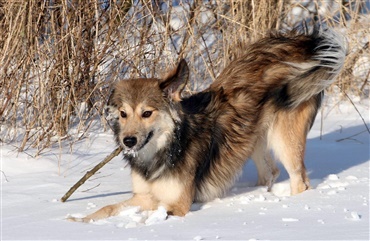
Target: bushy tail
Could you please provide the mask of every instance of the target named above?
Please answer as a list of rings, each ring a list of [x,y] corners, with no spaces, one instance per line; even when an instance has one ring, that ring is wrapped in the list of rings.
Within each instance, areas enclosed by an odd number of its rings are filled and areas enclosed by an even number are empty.
[[[285,80],[279,83],[278,93],[273,94],[278,98],[276,103],[283,105],[284,107],[293,108],[315,96],[321,93],[324,89],[332,84],[345,62],[346,50],[346,42],[344,36],[332,30],[318,31],[320,30],[314,30],[311,34],[296,36],[293,40],[294,44],[300,48],[297,52],[302,51],[296,59],[292,58],[285,62],[286,66],[289,66],[289,75],[285,77]]]

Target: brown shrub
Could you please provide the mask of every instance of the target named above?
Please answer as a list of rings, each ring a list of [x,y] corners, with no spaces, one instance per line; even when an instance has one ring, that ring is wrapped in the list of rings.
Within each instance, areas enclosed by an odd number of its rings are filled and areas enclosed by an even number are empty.
[[[135,76],[157,76],[182,58],[186,58],[191,66],[191,83],[188,92],[196,91],[204,88],[215,78],[225,65],[242,51],[242,46],[265,35],[270,29],[282,29],[292,27],[305,21],[308,25],[317,22],[346,29],[351,47],[345,69],[339,78],[339,85],[343,90],[362,95],[368,90],[369,69],[367,61],[370,57],[368,45],[369,25],[364,17],[365,8],[364,1],[323,1],[306,1],[305,5],[295,1],[281,0],[242,1],[244,0],[180,1],[176,4],[168,0],[113,1],[105,0],[82,1],[76,0],[64,1],[60,0],[52,1],[31,0],[27,1],[0,1],[0,103],[1,141],[16,142],[20,151],[30,147],[36,148],[40,151],[54,143],[66,139],[72,142],[83,138],[94,121],[98,120],[107,128],[103,112],[103,107],[110,90],[110,85],[118,79]],[[297,11],[301,11],[301,17],[293,16]]]

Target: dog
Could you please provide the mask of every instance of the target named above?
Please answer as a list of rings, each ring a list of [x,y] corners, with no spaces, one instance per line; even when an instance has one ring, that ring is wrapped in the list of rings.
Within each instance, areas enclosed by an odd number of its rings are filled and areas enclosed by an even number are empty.
[[[127,206],[138,206],[143,210],[154,210],[161,206],[166,208],[168,215],[183,216],[188,213],[193,202],[206,202],[223,195],[240,174],[245,163],[250,158],[255,162],[258,172],[258,185],[267,186],[269,190],[280,173],[271,154],[282,162],[290,177],[291,195],[300,193],[310,188],[309,180],[304,163],[304,157],[307,134],[311,128],[323,98],[324,89],[333,83],[344,63],[346,52],[345,43],[342,36],[332,30],[314,30],[309,33],[275,33],[248,46],[244,55],[232,61],[209,87],[203,91],[186,97],[181,97],[189,77],[189,69],[185,60],[181,60],[176,68],[163,79],[145,78],[122,80],[117,82],[108,102],[111,110],[117,117],[114,124],[114,134],[117,144],[123,147],[123,155],[131,167],[133,195],[129,200],[104,207],[84,218],[72,218],[73,221],[88,222],[117,215]]]

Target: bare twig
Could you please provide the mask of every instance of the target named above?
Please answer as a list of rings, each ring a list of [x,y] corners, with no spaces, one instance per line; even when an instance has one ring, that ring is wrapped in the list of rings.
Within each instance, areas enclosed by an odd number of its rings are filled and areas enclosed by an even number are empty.
[[[342,91],[351,103],[355,109],[357,113],[358,113],[364,124],[366,128],[368,133],[370,133],[370,131],[369,127],[368,127],[366,122],[359,111],[356,106],[352,100],[348,95],[347,93],[342,90]]]
[[[346,140],[350,139],[348,140],[354,140],[360,142],[357,140],[353,139],[353,137],[357,136],[367,131],[365,130],[360,132],[347,137],[336,140],[336,142],[340,142]],[[362,143],[361,141],[360,143]]]
[[[65,195],[61,198],[61,202],[65,202],[81,185],[85,183],[87,179],[88,179],[101,168],[119,154],[123,149],[121,146],[117,148],[101,162],[92,169],[85,174],[78,182],[71,187]]]
[[[5,174],[1,169],[0,171],[3,175],[5,179],[5,182],[9,182],[6,175]]]

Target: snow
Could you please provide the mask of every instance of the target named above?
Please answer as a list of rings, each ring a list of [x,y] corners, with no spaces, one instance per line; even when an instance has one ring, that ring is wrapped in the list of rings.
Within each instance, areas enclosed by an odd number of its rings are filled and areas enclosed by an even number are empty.
[[[137,207],[129,207],[117,216],[89,223],[70,222],[65,219],[70,216],[82,217],[105,205],[114,203],[129,198],[131,194],[130,171],[120,157],[116,157],[75,192],[65,204],[58,201],[68,189],[89,170],[114,150],[115,146],[112,134],[97,130],[91,133],[87,139],[74,143],[72,147],[61,148],[57,146],[37,158],[33,158],[33,151],[29,150],[23,153],[16,152],[14,145],[1,143],[1,240],[19,239],[34,240],[66,239],[71,240],[113,240],[117,239],[144,240],[285,240],[317,239],[324,240],[350,239],[369,240],[369,135],[359,115],[350,103],[343,101],[339,103],[326,104],[320,112],[308,137],[306,155],[306,165],[311,179],[312,189],[295,196],[289,196],[289,179],[285,170],[280,166],[282,172],[271,192],[267,192],[267,187],[254,187],[257,177],[256,169],[251,161],[246,164],[243,175],[226,196],[203,204],[196,203],[185,217],[167,216],[164,206],[152,212],[140,212]],[[354,103],[369,126],[369,100]]]

